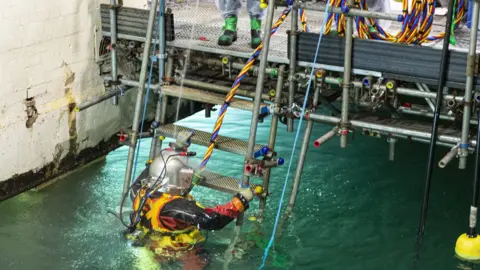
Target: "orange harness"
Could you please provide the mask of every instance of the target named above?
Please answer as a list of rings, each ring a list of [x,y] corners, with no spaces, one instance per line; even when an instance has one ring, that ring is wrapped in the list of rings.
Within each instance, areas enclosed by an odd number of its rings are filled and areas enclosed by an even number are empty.
[[[166,250],[175,250],[175,251],[192,249],[196,244],[205,241],[205,238],[201,235],[199,230],[195,226],[191,226],[183,230],[172,231],[165,226],[160,219],[160,214],[164,206],[173,200],[182,198],[194,201],[193,198],[190,194],[185,197],[172,195],[165,193],[160,193],[159,195],[155,194],[146,200],[143,208],[140,213],[141,218],[147,220],[147,224],[144,222],[140,222],[137,226],[137,228],[142,230],[145,234],[150,233],[150,240],[155,243],[153,245],[156,253],[160,255],[164,255]],[[133,204],[134,211],[138,210],[141,199],[145,194],[145,189],[141,189],[137,196],[135,198]]]

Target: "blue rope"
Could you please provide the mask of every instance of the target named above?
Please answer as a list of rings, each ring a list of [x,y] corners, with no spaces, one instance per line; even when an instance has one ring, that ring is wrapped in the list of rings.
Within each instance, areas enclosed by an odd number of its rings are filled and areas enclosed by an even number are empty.
[[[281,210],[286,189],[294,155],[297,142],[298,141],[299,133],[301,127],[304,114],[309,93],[312,79],[314,72],[318,54],[325,26],[327,21],[328,15],[327,9],[325,9],[322,26],[320,32],[318,41],[314,60],[312,66],[310,77],[306,91],[306,93],[299,122],[295,137],[293,148],[292,150],[288,168],[283,188],[280,200],[276,217],[272,234],[269,242],[265,250],[264,255],[262,259],[262,263],[259,269],[262,269],[265,265],[265,263],[274,240],[281,212]],[[328,7],[330,3],[330,0],[328,0],[326,6]]]
[[[147,108],[147,106],[149,95],[151,88],[151,82],[153,70],[153,64],[151,64],[149,72],[148,80],[147,91],[145,99],[144,104],[142,119],[140,131],[140,135],[138,140],[135,159],[134,164],[133,173],[130,180],[133,181],[134,177],[135,179],[136,168],[138,160],[139,153],[141,142],[142,137],[142,133],[144,126],[145,117]],[[159,32],[160,20],[163,16],[158,15],[158,19],[155,38],[152,51],[152,56],[156,55],[155,54],[155,50],[158,39]]]

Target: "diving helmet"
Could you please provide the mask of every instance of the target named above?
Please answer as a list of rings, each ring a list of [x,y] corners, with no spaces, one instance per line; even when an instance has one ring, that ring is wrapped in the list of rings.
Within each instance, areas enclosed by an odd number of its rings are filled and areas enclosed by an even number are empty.
[[[162,152],[161,155],[155,158],[150,165],[149,170],[150,183],[160,183],[158,191],[169,194],[185,196],[191,190],[194,173],[194,169],[188,166],[188,156],[182,156],[178,155],[178,152],[172,150]]]

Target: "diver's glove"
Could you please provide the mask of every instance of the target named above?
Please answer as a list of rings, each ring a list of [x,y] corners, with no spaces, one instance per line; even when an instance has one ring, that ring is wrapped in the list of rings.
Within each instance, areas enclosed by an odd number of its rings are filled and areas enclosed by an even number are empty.
[[[253,192],[248,188],[241,188],[238,193],[234,196],[232,202],[239,212],[243,212],[247,210],[249,207],[249,203],[253,198]]]
[[[253,193],[251,189],[249,188],[242,188],[239,190],[239,194],[244,197],[247,201],[249,201],[253,200]]]

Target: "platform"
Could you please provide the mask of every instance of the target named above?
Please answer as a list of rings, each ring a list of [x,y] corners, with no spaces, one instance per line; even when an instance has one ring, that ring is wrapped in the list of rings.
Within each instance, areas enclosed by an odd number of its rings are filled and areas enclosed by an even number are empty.
[[[191,142],[194,144],[200,145],[208,147],[210,143],[211,133],[206,132],[198,130],[188,128],[172,124],[170,124],[159,127],[159,131],[160,135],[171,138],[175,138],[179,132],[193,130],[194,134],[191,139]],[[247,150],[248,142],[220,135],[219,135],[215,145],[215,149],[245,156],[247,154]],[[264,145],[257,144],[254,149],[256,151],[261,149]]]
[[[210,0],[203,0],[198,2],[194,1],[182,1],[182,3],[167,2],[167,7],[173,10],[175,25],[175,41],[168,43],[173,46],[183,48],[189,48],[202,51],[210,51],[214,49],[220,52],[226,50],[249,56],[253,49],[249,47],[250,38],[249,17],[245,10],[245,3],[243,3],[242,11],[239,17],[238,26],[238,40],[231,46],[227,47],[216,44],[218,38],[221,33],[224,22],[214,2]],[[118,31],[119,37],[130,38],[140,41],[144,41],[149,10],[123,7],[119,10]],[[287,52],[287,32],[290,28],[291,15],[289,15],[271,40],[269,59],[275,62],[288,63]],[[457,46],[451,46],[452,50],[466,52],[468,48],[469,36],[469,28],[462,27],[455,32]],[[318,34],[322,23],[323,12],[307,10],[307,24],[311,31]],[[102,30],[104,35],[110,36],[108,5],[102,4],[101,8]],[[443,32],[445,23],[445,16],[435,16],[431,36]],[[393,22],[386,31],[393,34],[398,32],[401,26],[400,22]],[[442,48],[442,40],[425,44],[437,48]],[[282,12],[283,7],[276,7],[274,18],[275,22]],[[480,52],[480,41],[476,47]],[[400,11],[391,11],[395,13]]]
[[[207,171],[200,173],[204,178],[200,180],[199,185],[210,188],[215,190],[222,191],[228,193],[235,194],[239,192],[239,188],[240,180],[235,178]],[[251,183],[250,188],[254,190],[259,185]]]

